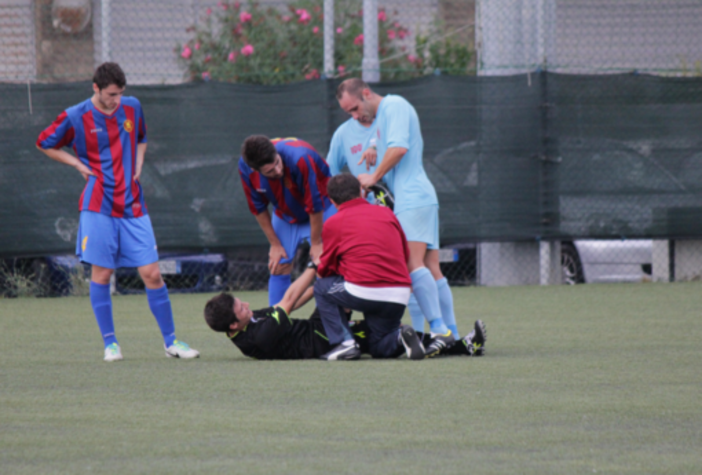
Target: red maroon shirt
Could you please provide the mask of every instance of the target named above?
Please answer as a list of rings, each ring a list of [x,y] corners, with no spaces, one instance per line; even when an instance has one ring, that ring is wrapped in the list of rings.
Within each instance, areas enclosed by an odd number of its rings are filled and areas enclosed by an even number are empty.
[[[317,273],[322,277],[341,275],[346,282],[367,287],[412,287],[407,265],[409,250],[406,237],[396,217],[390,209],[370,204],[362,197],[340,204],[339,211],[325,222],[322,231],[323,251]]]

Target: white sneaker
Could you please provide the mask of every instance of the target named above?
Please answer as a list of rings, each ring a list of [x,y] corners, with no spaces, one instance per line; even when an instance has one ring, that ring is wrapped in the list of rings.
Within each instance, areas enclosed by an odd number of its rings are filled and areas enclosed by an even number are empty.
[[[198,358],[200,355],[198,351],[189,347],[187,343],[177,340],[175,340],[172,345],[166,348],[164,344],[164,346],[167,357],[183,358],[184,359]]]
[[[123,358],[120,347],[117,343],[113,343],[105,347],[104,354],[104,361],[109,362],[123,360]]]

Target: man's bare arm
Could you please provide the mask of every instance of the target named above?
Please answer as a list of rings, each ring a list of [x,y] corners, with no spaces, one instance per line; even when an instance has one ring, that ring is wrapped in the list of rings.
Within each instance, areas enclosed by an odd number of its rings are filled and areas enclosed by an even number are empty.
[[[376,169],[373,174],[362,174],[358,176],[359,181],[364,188],[367,188],[373,185],[382,179],[384,175],[400,162],[409,149],[402,147],[392,147],[387,149],[386,153],[384,155],[382,160]]]
[[[137,146],[137,157],[136,168],[134,176],[134,180],[138,180],[141,174],[142,169],[145,157],[145,153],[147,148],[148,143],[139,143]]]
[[[292,283],[285,293],[282,300],[276,306],[282,307],[288,315],[296,308],[296,304],[314,281],[316,273],[316,269],[312,268],[308,268]]]
[[[269,259],[268,267],[271,274],[276,275],[287,269],[288,264],[280,265],[280,260],[288,258],[288,257],[284,249],[273,228],[270,214],[267,209],[255,216],[258,223],[270,244]]]
[[[63,150],[54,148],[44,149],[38,146],[36,148],[53,160],[76,168],[87,181],[89,176],[94,176],[93,172],[76,157],[69,153]]]
[[[310,214],[310,240],[311,242],[310,257],[313,262],[318,263],[322,253],[323,248],[321,236],[323,224],[323,211]]]

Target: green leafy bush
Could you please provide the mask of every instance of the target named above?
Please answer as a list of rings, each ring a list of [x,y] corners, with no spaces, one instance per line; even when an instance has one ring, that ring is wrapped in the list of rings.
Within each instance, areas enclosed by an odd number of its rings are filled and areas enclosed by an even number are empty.
[[[220,2],[216,8],[205,11],[203,21],[189,29],[193,36],[186,44],[178,46],[177,53],[186,68],[189,79],[194,81],[209,80],[262,84],[278,84],[296,81],[317,79],[323,76],[323,0],[300,0],[288,4],[287,10],[270,7],[263,8],[256,2],[244,7],[240,2],[230,3]],[[393,19],[391,14],[381,9],[378,13],[379,56],[381,61],[381,80],[391,80],[411,78],[432,72],[437,68],[456,70],[449,62],[457,58],[463,66],[466,52],[470,61],[470,53],[467,48],[447,43],[429,45],[426,39],[418,38],[419,54],[407,50],[408,29]],[[360,75],[363,52],[363,16],[361,0],[336,0],[335,5],[335,77]]]

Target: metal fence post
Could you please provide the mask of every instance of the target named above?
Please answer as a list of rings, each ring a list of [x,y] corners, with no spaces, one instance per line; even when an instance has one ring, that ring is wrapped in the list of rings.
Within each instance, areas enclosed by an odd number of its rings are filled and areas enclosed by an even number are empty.
[[[380,69],[378,55],[378,7],[377,0],[363,0],[363,36],[364,54],[362,62],[362,79],[368,83],[375,83],[380,81]]]
[[[334,51],[335,47],[334,42],[334,0],[324,0],[324,67],[323,72],[328,79],[334,77],[334,70],[335,66],[334,61]]]

